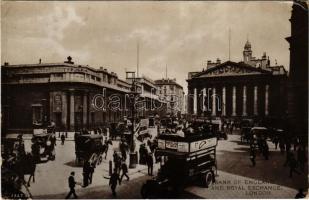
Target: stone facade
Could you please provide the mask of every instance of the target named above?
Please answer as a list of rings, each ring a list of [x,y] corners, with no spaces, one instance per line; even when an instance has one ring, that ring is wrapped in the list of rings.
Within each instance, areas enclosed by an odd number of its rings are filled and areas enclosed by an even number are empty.
[[[288,116],[290,127],[291,132],[294,134],[302,137],[304,142],[307,143],[308,141],[308,7],[306,2],[300,1],[294,1],[292,8],[292,14],[290,19],[291,25],[291,37],[286,38],[290,45],[290,68],[289,81],[288,110]]]
[[[170,114],[174,115],[179,114],[183,114],[185,113],[184,106],[184,94],[183,87],[176,82],[176,79],[159,79],[161,80],[156,80],[155,83],[158,88],[158,94],[160,98],[165,100],[168,102],[167,107],[167,113]]]
[[[72,130],[84,128],[92,128],[119,121],[125,117],[132,117],[130,100],[131,86],[130,82],[118,79],[117,74],[102,68],[96,69],[86,66],[76,65],[70,60],[63,63],[52,63],[48,64],[44,63],[37,64],[17,65],[10,65],[6,62],[2,69],[2,130],[10,132],[27,131],[31,132],[34,125],[40,125],[52,121],[56,123],[56,129],[61,130]],[[158,96],[154,95],[153,97],[157,102]]]
[[[283,67],[284,66],[269,66],[266,61],[265,66],[256,64],[261,61],[253,61],[257,63],[252,64],[253,60],[248,59],[246,53],[244,57],[244,62],[234,63],[236,62],[229,61],[222,63],[219,59],[214,67],[212,62],[211,66],[200,72],[189,72],[187,81],[188,83],[188,113],[198,116],[227,117],[282,117],[286,112],[286,89],[287,73]],[[250,44],[247,41],[244,52],[248,50]]]

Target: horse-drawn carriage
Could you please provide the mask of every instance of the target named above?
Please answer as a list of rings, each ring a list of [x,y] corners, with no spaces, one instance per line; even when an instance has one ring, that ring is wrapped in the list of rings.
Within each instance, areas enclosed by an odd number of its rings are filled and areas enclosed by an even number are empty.
[[[1,175],[2,186],[1,184],[2,197],[11,198],[31,198],[31,195],[27,187],[27,185],[29,186],[32,177],[34,182],[34,176],[36,165],[33,159],[33,156],[29,153],[26,154],[25,149],[24,143],[21,134],[17,138],[12,135],[11,136],[2,139],[2,162],[1,169],[2,171]],[[30,175],[29,179],[27,183],[24,179],[24,175]]]
[[[1,152],[2,158],[4,159],[9,156],[11,155],[20,156],[20,154],[25,154],[25,148],[23,140],[21,136],[8,135],[7,137],[3,138],[2,137]]]
[[[244,119],[240,122],[241,130],[241,142],[242,142],[246,141],[247,143],[251,141],[253,138],[253,136],[251,130],[254,124],[252,119]]]
[[[32,143],[31,150],[32,148],[32,153],[37,163],[44,162],[46,162],[50,160],[55,160],[55,155],[56,157],[55,150],[56,138],[54,134],[53,133],[41,132],[42,133],[37,133],[33,135],[32,140],[31,138]]]
[[[102,161],[102,155],[105,151],[105,148],[103,142],[103,136],[101,135],[90,135],[92,134],[83,135],[79,134],[81,135],[76,135],[75,139],[75,143],[76,163],[79,164],[85,161],[89,161],[91,165],[96,166],[94,165],[99,165]]]

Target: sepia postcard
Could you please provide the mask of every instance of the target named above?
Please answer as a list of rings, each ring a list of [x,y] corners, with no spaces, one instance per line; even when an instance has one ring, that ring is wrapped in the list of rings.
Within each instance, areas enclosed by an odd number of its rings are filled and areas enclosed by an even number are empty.
[[[1,199],[65,199],[70,198],[93,199],[283,199],[308,198],[308,0],[292,0],[288,1],[1,1]]]

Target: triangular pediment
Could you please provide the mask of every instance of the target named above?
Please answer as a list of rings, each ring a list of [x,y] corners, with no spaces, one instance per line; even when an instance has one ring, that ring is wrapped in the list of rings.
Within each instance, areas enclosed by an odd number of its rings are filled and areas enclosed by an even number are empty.
[[[237,76],[252,75],[267,74],[271,72],[262,69],[253,67],[249,65],[242,63],[237,63],[229,61],[226,62],[208,69],[195,75],[194,78],[212,77],[229,76]]]

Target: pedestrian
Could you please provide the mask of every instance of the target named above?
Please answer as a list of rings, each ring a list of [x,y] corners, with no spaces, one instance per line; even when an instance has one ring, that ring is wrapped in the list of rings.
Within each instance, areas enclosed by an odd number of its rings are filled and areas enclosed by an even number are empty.
[[[296,135],[293,139],[293,145],[294,151],[296,151],[299,144],[299,139]]]
[[[287,151],[286,154],[286,160],[284,164],[284,166],[286,166],[290,163],[291,159],[291,158],[293,155],[294,154],[290,151]]]
[[[95,164],[90,164],[89,167],[89,184],[92,184],[92,180],[95,166]]]
[[[124,162],[123,161],[121,166],[122,172],[122,174],[120,179],[120,183],[125,175],[126,179],[127,177],[127,181],[129,181],[130,178],[129,177],[127,173],[128,173],[128,168],[126,163]]]
[[[280,138],[279,142],[279,146],[281,154],[285,153],[284,152],[285,146],[283,138]]]
[[[140,143],[139,153],[140,157],[139,155],[139,164],[145,165],[147,162],[147,155],[148,153],[146,147],[144,143],[142,143],[141,145]]]
[[[35,161],[36,162],[38,163],[40,160],[40,148],[37,142],[35,140],[31,146],[31,151]]]
[[[263,140],[263,146],[262,147],[263,155],[266,161],[267,159],[268,161],[269,152],[269,148],[266,140]]]
[[[233,134],[234,123],[231,122],[230,130],[230,134]]]
[[[279,141],[279,140],[278,136],[274,136],[273,141],[273,142],[275,145],[275,149],[277,149]]]
[[[119,173],[118,175],[117,170],[114,170],[114,171],[110,178],[109,184],[111,188],[113,196],[116,197],[116,191],[117,183],[118,181],[120,186],[121,185],[121,181],[119,177]]]
[[[85,161],[83,167],[83,187],[87,187],[89,184],[89,180],[90,168],[89,170],[90,166],[90,165],[88,161]]]
[[[74,171],[72,172],[71,173],[71,174],[68,179],[68,183],[70,190],[67,196],[66,195],[66,199],[70,198],[70,197],[73,193],[74,198],[78,198],[75,192],[75,186],[77,182],[76,183],[74,177],[75,173]]]
[[[105,149],[104,151],[105,155],[105,160],[106,160],[109,148],[109,145],[112,145],[112,141],[110,139],[106,139],[104,143]]]
[[[63,133],[61,136],[61,144],[64,145],[65,139],[65,137]]]
[[[126,156],[127,151],[127,147],[128,147],[127,143],[124,141],[120,143],[120,149],[123,161],[126,161],[127,155]]]
[[[252,146],[250,149],[250,159],[252,163],[252,165],[254,168],[256,164],[255,160],[256,156],[255,148]]]
[[[297,166],[297,162],[295,158],[294,159],[294,154],[291,154],[290,161],[289,160],[290,172],[290,176],[288,177],[292,178],[293,171],[294,172],[298,174],[299,174],[301,173],[296,170]]]
[[[286,153],[287,152],[291,150],[291,145],[290,141],[286,141],[286,146],[285,144],[286,149]],[[286,138],[286,140],[287,140],[287,139]]]
[[[115,169],[117,172],[118,173],[119,173],[121,165],[121,159],[116,151],[114,151],[113,158]]]
[[[150,152],[147,156],[147,161],[148,171],[148,175],[153,176],[153,157],[151,153]]]
[[[297,160],[299,164],[301,171],[305,172],[304,171],[305,169],[306,157],[306,152],[304,147],[302,146],[304,145],[300,145],[298,148],[297,153]]]

